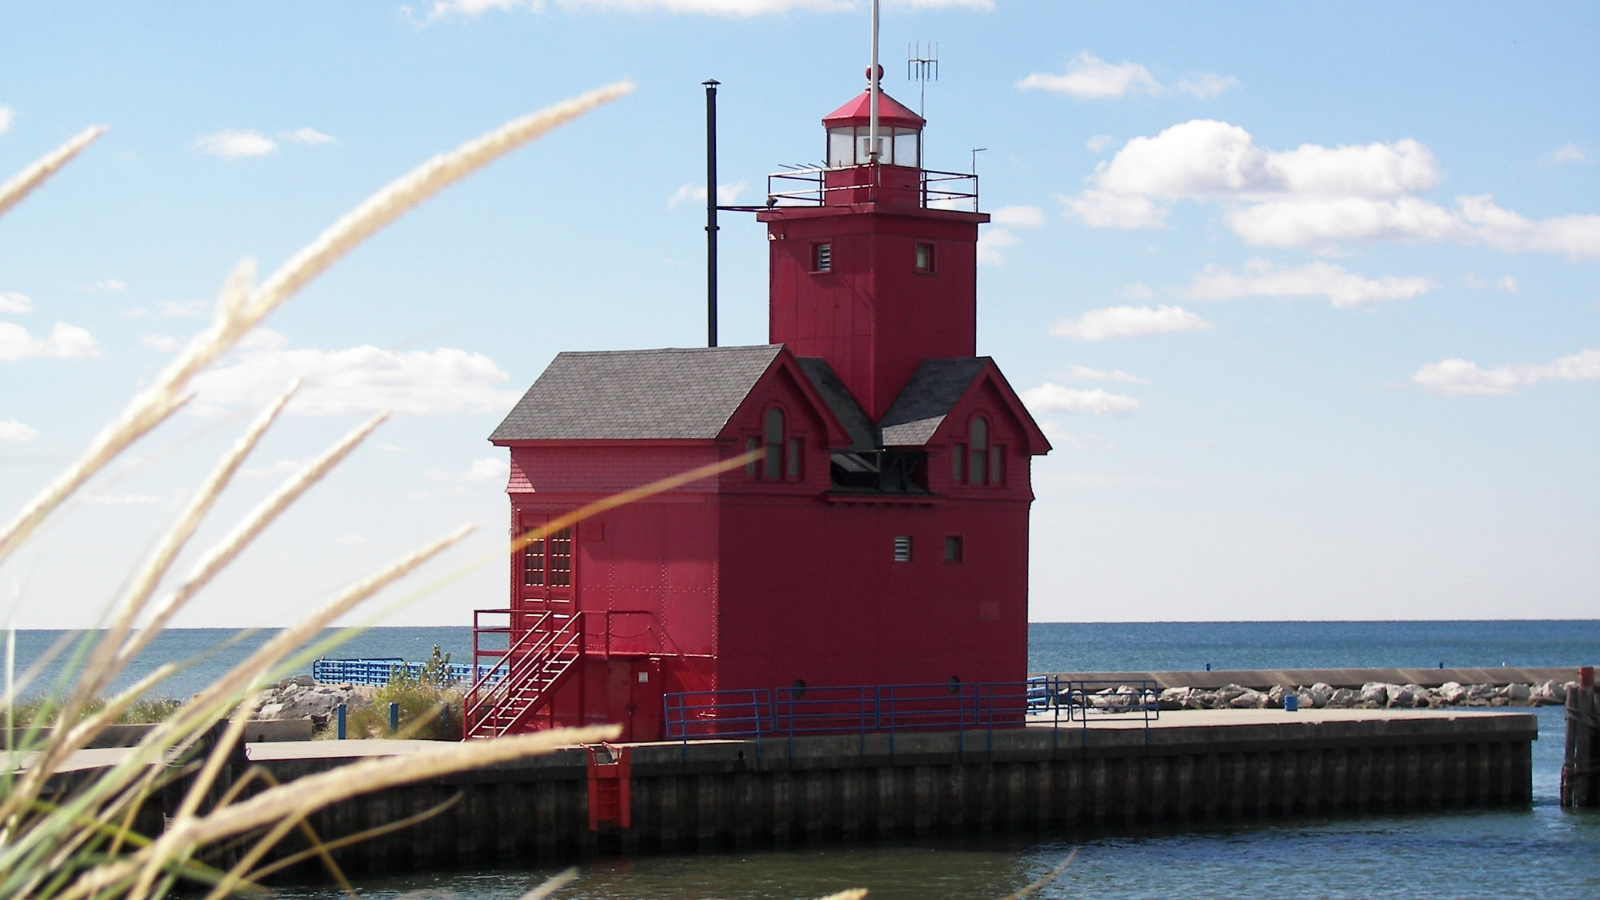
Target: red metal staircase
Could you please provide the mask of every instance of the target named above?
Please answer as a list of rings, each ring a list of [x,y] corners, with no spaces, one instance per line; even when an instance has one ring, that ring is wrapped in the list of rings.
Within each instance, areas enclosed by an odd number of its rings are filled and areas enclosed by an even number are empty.
[[[557,689],[570,677],[583,653],[582,611],[567,616],[549,612],[538,615],[525,629],[512,627],[523,614],[512,610],[478,610],[474,641],[474,681],[465,698],[465,735],[468,739],[495,737],[524,730],[537,715],[546,711]],[[506,633],[508,646],[502,649],[480,647],[479,635]],[[509,615],[510,623],[504,628],[481,626],[481,616],[492,614]]]

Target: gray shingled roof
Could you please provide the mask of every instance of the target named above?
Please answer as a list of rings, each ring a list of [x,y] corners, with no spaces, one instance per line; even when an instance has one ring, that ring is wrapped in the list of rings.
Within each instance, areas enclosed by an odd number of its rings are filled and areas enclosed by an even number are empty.
[[[987,357],[968,357],[964,358],[924,360],[879,423],[884,447],[923,446],[930,440],[944,418],[965,393],[975,377],[991,360]]]
[[[870,452],[878,449],[875,427],[824,358],[797,358],[798,363],[812,385],[824,399],[830,410],[843,427],[851,441],[849,449],[856,452]]]
[[[715,438],[780,352],[781,344],[739,347],[560,353],[492,434],[490,441],[704,439]]]

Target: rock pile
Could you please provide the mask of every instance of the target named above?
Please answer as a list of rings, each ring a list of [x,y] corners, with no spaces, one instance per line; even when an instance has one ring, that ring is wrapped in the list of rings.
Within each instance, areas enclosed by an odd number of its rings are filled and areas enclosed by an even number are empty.
[[[1285,695],[1296,695],[1300,708],[1414,708],[1534,706],[1565,704],[1568,690],[1576,690],[1578,683],[1549,681],[1539,685],[1513,684],[1498,686],[1485,684],[1465,685],[1449,682],[1437,687],[1370,682],[1358,689],[1336,688],[1324,683],[1308,686],[1277,686],[1265,692],[1232,684],[1214,690],[1183,687],[1167,688],[1160,693],[1159,704],[1161,710],[1283,708]]]
[[[350,710],[365,706],[371,706],[376,689],[370,686],[351,685],[317,684],[308,674],[282,679],[277,687],[264,690],[256,716],[257,720],[277,720],[311,718],[318,727],[323,727],[337,706],[343,704]]]

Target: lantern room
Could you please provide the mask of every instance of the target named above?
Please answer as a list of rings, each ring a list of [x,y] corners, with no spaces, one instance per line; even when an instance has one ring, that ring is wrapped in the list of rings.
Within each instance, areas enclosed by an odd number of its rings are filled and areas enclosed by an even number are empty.
[[[922,169],[922,131],[925,124],[924,119],[881,91],[877,91],[880,147],[875,160],[870,136],[873,89],[870,84],[861,94],[822,119],[827,135],[827,167],[834,168],[870,165],[874,163],[918,169]]]

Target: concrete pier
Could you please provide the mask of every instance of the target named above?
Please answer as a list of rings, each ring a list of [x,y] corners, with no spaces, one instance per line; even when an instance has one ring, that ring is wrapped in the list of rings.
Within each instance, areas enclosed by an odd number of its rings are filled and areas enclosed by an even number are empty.
[[[455,804],[425,823],[338,850],[338,859],[348,872],[372,873],[501,862],[557,861],[609,852],[677,852],[966,833],[1039,831],[1522,806],[1531,802],[1531,742],[1538,737],[1532,713],[1375,710],[1220,710],[1167,713],[1149,724],[1131,715],[1094,716],[1085,724],[984,731],[849,735],[631,745],[630,827],[607,824],[591,830],[588,806],[589,758],[582,748],[374,794],[322,811],[310,823],[325,841],[356,834],[451,801]],[[347,763],[355,756],[406,751],[401,741],[250,745],[250,759],[285,781]]]

